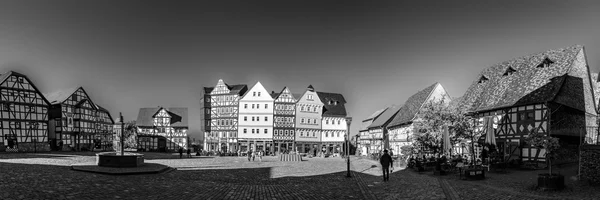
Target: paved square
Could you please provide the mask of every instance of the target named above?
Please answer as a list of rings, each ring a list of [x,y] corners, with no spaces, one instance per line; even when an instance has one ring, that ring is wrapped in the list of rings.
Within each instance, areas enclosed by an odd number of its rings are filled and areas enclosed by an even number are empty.
[[[75,171],[70,169],[71,164],[91,163],[95,161],[94,153],[86,152],[60,153],[12,154],[6,153],[0,154],[0,199],[231,199],[423,199],[595,199],[599,193],[592,188],[577,187],[558,193],[545,193],[533,192],[526,189],[518,190],[512,186],[524,181],[534,183],[530,179],[519,180],[513,176],[524,176],[531,173],[515,171],[508,174],[491,174],[483,181],[462,181],[452,175],[444,176],[433,176],[430,171],[420,174],[413,171],[398,168],[391,174],[389,182],[382,182],[381,170],[377,161],[353,157],[351,161],[352,178],[346,178],[346,161],[338,157],[328,158],[306,158],[301,162],[280,162],[277,157],[264,157],[262,161],[249,162],[246,157],[197,157],[180,159],[177,154],[145,153],[145,162],[168,166],[177,170],[159,174],[132,175],[118,176]]]

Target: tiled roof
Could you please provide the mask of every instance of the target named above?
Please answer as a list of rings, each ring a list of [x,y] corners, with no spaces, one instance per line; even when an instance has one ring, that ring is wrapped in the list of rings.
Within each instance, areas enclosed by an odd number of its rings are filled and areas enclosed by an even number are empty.
[[[379,116],[388,108],[384,108],[375,112],[367,118],[368,119],[363,120],[361,126],[360,131],[368,130],[368,128],[378,116]]]
[[[402,109],[389,124],[388,127],[391,127],[411,122],[419,111],[422,106],[426,101],[429,97],[432,92],[436,87],[440,83],[434,83],[434,84],[416,93],[407,99]]]
[[[81,87],[72,87],[74,88],[70,88],[56,91],[48,94],[44,94],[44,95],[48,100],[52,104],[59,104],[63,102],[73,94],[76,90],[80,88]]]
[[[342,94],[334,93],[318,92],[317,90],[317,94],[324,105],[323,106],[323,113],[322,115],[326,117],[344,117],[347,115],[345,107],[346,102]],[[331,100],[332,104],[329,104]]]
[[[236,94],[236,93],[240,96],[245,95],[239,92],[241,92],[245,89],[243,88],[247,88],[247,85],[245,84],[232,85],[226,84],[227,85],[230,92],[229,94]],[[204,87],[204,93],[206,94],[210,94],[214,88],[215,87]]]
[[[565,79],[565,76],[569,71],[578,53],[584,48],[580,45],[576,45],[571,47],[546,51],[514,59],[494,65],[482,71],[466,92],[459,106],[468,111],[482,111],[522,105],[552,101],[559,91]],[[547,58],[553,62],[549,67],[540,68],[536,67]],[[509,67],[517,71],[511,75],[503,76]],[[478,83],[481,77],[489,79],[482,83]]]
[[[362,121],[370,120],[376,118],[382,114],[387,108],[383,108],[383,109],[376,111],[374,113],[364,120]]]
[[[171,125],[174,127],[188,127],[188,113],[187,108],[165,108],[171,117]],[[140,108],[136,122],[136,125],[139,126],[149,127],[153,126],[153,116],[163,107],[157,107],[155,108]]]
[[[379,128],[387,126],[398,113],[402,107],[403,106],[393,105],[387,108],[380,116],[376,118],[370,126],[367,127],[370,129],[375,128]]]

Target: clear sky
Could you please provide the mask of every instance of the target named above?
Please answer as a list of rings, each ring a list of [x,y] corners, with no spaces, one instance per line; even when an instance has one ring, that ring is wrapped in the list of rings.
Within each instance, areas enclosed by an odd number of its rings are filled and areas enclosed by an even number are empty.
[[[0,71],[13,70],[26,74],[43,93],[76,86],[83,86],[94,102],[108,109],[115,119],[121,111],[127,120],[136,118],[140,107],[188,107],[191,136],[200,139],[200,98],[203,87],[214,86],[220,77],[230,84],[247,84],[251,86],[258,80],[269,90],[279,91],[287,85],[293,93],[302,93],[310,83],[319,91],[342,93],[348,102],[347,109],[354,118],[351,131],[356,134],[361,121],[373,112],[391,104],[401,104],[411,95],[435,82],[440,82],[453,97],[461,96],[483,68],[506,60],[551,49],[580,44],[585,46],[591,71],[597,73],[600,62],[600,1],[377,1],[326,1],[193,1],[61,1],[0,1]]]

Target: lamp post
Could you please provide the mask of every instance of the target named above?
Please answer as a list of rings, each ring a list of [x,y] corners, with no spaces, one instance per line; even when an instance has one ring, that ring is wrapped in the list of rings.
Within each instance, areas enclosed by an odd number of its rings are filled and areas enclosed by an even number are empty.
[[[124,156],[124,126],[122,113],[120,111],[120,115],[121,129],[120,145],[121,147],[121,156]]]
[[[346,177],[351,177],[350,172],[350,149],[349,144],[350,138],[350,127],[352,119],[352,117],[346,117],[347,128],[346,139],[346,145],[347,149],[346,153],[347,161],[347,173]]]

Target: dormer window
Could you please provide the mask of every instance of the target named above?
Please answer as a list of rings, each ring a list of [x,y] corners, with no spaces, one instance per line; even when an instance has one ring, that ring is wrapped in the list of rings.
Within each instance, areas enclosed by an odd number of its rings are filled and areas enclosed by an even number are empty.
[[[550,66],[550,65],[554,63],[553,61],[546,57],[537,67],[538,68],[546,68]]]
[[[328,105],[332,105],[333,103],[334,102],[330,100],[328,103],[330,104]]]
[[[334,105],[337,105],[339,101],[334,101]]]
[[[503,76],[507,76],[511,75],[517,71],[511,67],[508,67],[504,74],[503,75]]]
[[[483,76],[481,76],[478,83],[484,83],[489,80],[487,77]]]

